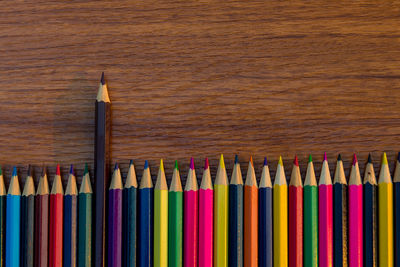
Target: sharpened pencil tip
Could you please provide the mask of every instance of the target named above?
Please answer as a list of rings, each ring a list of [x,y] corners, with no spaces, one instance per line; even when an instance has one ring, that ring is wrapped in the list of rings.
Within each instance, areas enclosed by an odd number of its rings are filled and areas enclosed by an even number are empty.
[[[17,176],[17,168],[15,165],[13,168],[12,176]]]
[[[208,169],[209,167],[209,162],[208,158],[205,158],[205,162],[204,169]]]
[[[372,160],[371,153],[369,153],[368,158],[368,163],[372,163]]]
[[[355,153],[354,153],[353,157],[353,161],[352,165],[355,166],[357,162],[357,157]]]
[[[159,167],[162,172],[164,172],[164,168],[163,159],[160,159],[160,167]]]
[[[191,157],[190,164],[190,169],[194,170],[194,161],[193,157]]]
[[[342,161],[342,159],[341,154],[338,154],[337,161]]]
[[[73,165],[72,163],[70,167],[70,172],[68,173],[73,174],[74,174],[74,170]]]
[[[279,158],[278,164],[282,166],[283,166],[283,163],[281,155]]]
[[[295,158],[293,164],[297,166],[299,166],[298,159],[297,155],[295,155]]]
[[[115,170],[119,169],[118,168],[118,163],[116,161],[114,169]]]
[[[0,164],[0,175],[2,175],[2,169]]]
[[[84,174],[85,176],[88,172],[88,165],[89,164],[85,163]]]
[[[266,156],[264,159],[264,166],[267,166],[268,165],[267,158]]]
[[[221,154],[220,159],[220,167],[224,169],[225,167],[223,154]]]
[[[57,164],[56,171],[56,175],[61,175],[60,168],[59,164]]]
[[[327,155],[325,151],[324,154],[324,159],[322,160],[327,161]]]
[[[309,162],[312,162],[312,155],[310,153],[309,158]]]
[[[104,73],[104,72],[102,72],[101,79],[101,81],[100,81],[103,86],[105,84]]]
[[[234,165],[235,163],[236,165],[239,161],[238,160],[238,155],[235,155]]]
[[[398,154],[398,159],[397,159],[400,163],[400,151]]]
[[[42,176],[46,175],[47,169],[46,171],[46,166],[43,166],[42,169],[41,176],[44,177]]]
[[[27,176],[29,176],[27,177],[32,176],[32,168],[30,164],[28,166]],[[1,176],[1,172],[0,174]]]
[[[179,161],[175,160],[175,169],[178,170],[179,170],[178,166],[178,162]]]
[[[386,153],[387,152],[383,152],[382,160],[382,164],[388,164]]]
[[[133,165],[133,160],[131,158],[129,165]]]
[[[148,167],[148,162],[149,161],[145,160],[144,169],[147,169]]]
[[[253,167],[254,167],[252,156],[250,156],[250,162]]]

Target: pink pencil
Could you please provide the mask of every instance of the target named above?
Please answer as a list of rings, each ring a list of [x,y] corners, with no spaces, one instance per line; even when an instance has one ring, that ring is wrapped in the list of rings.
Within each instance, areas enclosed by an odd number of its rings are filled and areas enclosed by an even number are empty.
[[[208,159],[206,157],[205,161],[205,165],[202,179],[201,184],[199,191],[199,267],[213,267],[213,187],[210,172]]]
[[[319,267],[329,267],[333,266],[333,217],[332,186],[332,182],[329,169],[326,153],[324,155],[318,189],[319,194]]]
[[[349,267],[359,267],[363,266],[363,191],[361,179],[357,159],[355,153],[354,155],[353,162],[349,182]]]
[[[190,167],[188,175],[184,192],[184,253],[184,267],[192,267],[197,266],[198,258],[198,188],[196,176],[194,168],[194,163],[193,158],[191,158]]]

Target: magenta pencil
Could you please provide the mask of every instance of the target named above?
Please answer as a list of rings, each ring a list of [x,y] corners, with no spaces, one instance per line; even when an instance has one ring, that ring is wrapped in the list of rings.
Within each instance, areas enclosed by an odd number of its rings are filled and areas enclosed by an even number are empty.
[[[321,171],[318,189],[319,201],[319,267],[329,267],[333,266],[333,207],[332,182],[329,169],[327,158],[325,153]]]
[[[206,157],[205,163],[201,185],[199,191],[199,262],[198,267],[213,267],[213,206],[213,187],[210,172],[208,159]]]
[[[349,182],[349,267],[359,267],[363,266],[363,191],[361,179],[357,159],[355,153],[354,155],[353,162]]]
[[[193,158],[191,158],[190,167],[186,182],[184,193],[184,254],[184,267],[192,267],[197,266],[198,258],[198,187],[197,180],[194,168],[194,163]]]

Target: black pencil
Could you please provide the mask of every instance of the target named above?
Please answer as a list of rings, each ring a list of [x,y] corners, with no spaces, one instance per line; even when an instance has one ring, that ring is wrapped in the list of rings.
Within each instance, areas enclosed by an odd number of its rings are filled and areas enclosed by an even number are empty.
[[[32,174],[32,170],[31,166],[29,166],[26,180],[21,199],[21,237],[20,248],[20,267],[34,267],[34,222],[35,190],[34,183]]]
[[[95,152],[94,156],[95,172],[95,192],[94,196],[95,200],[95,217],[94,222],[95,226],[94,241],[94,267],[102,267],[106,265],[106,246],[107,212],[106,207],[108,204],[107,198],[109,186],[109,177],[110,155],[109,147],[110,141],[110,100],[108,94],[107,86],[104,79],[104,72],[102,75],[95,106]]]

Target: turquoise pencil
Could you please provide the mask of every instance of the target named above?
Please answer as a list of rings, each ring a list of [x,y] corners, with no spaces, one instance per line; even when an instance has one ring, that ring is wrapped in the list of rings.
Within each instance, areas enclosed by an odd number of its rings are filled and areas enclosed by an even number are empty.
[[[5,260],[6,266],[13,267],[18,267],[20,263],[20,216],[21,194],[17,173],[17,169],[18,168],[14,167],[13,172],[8,191],[6,199],[6,256]]]

